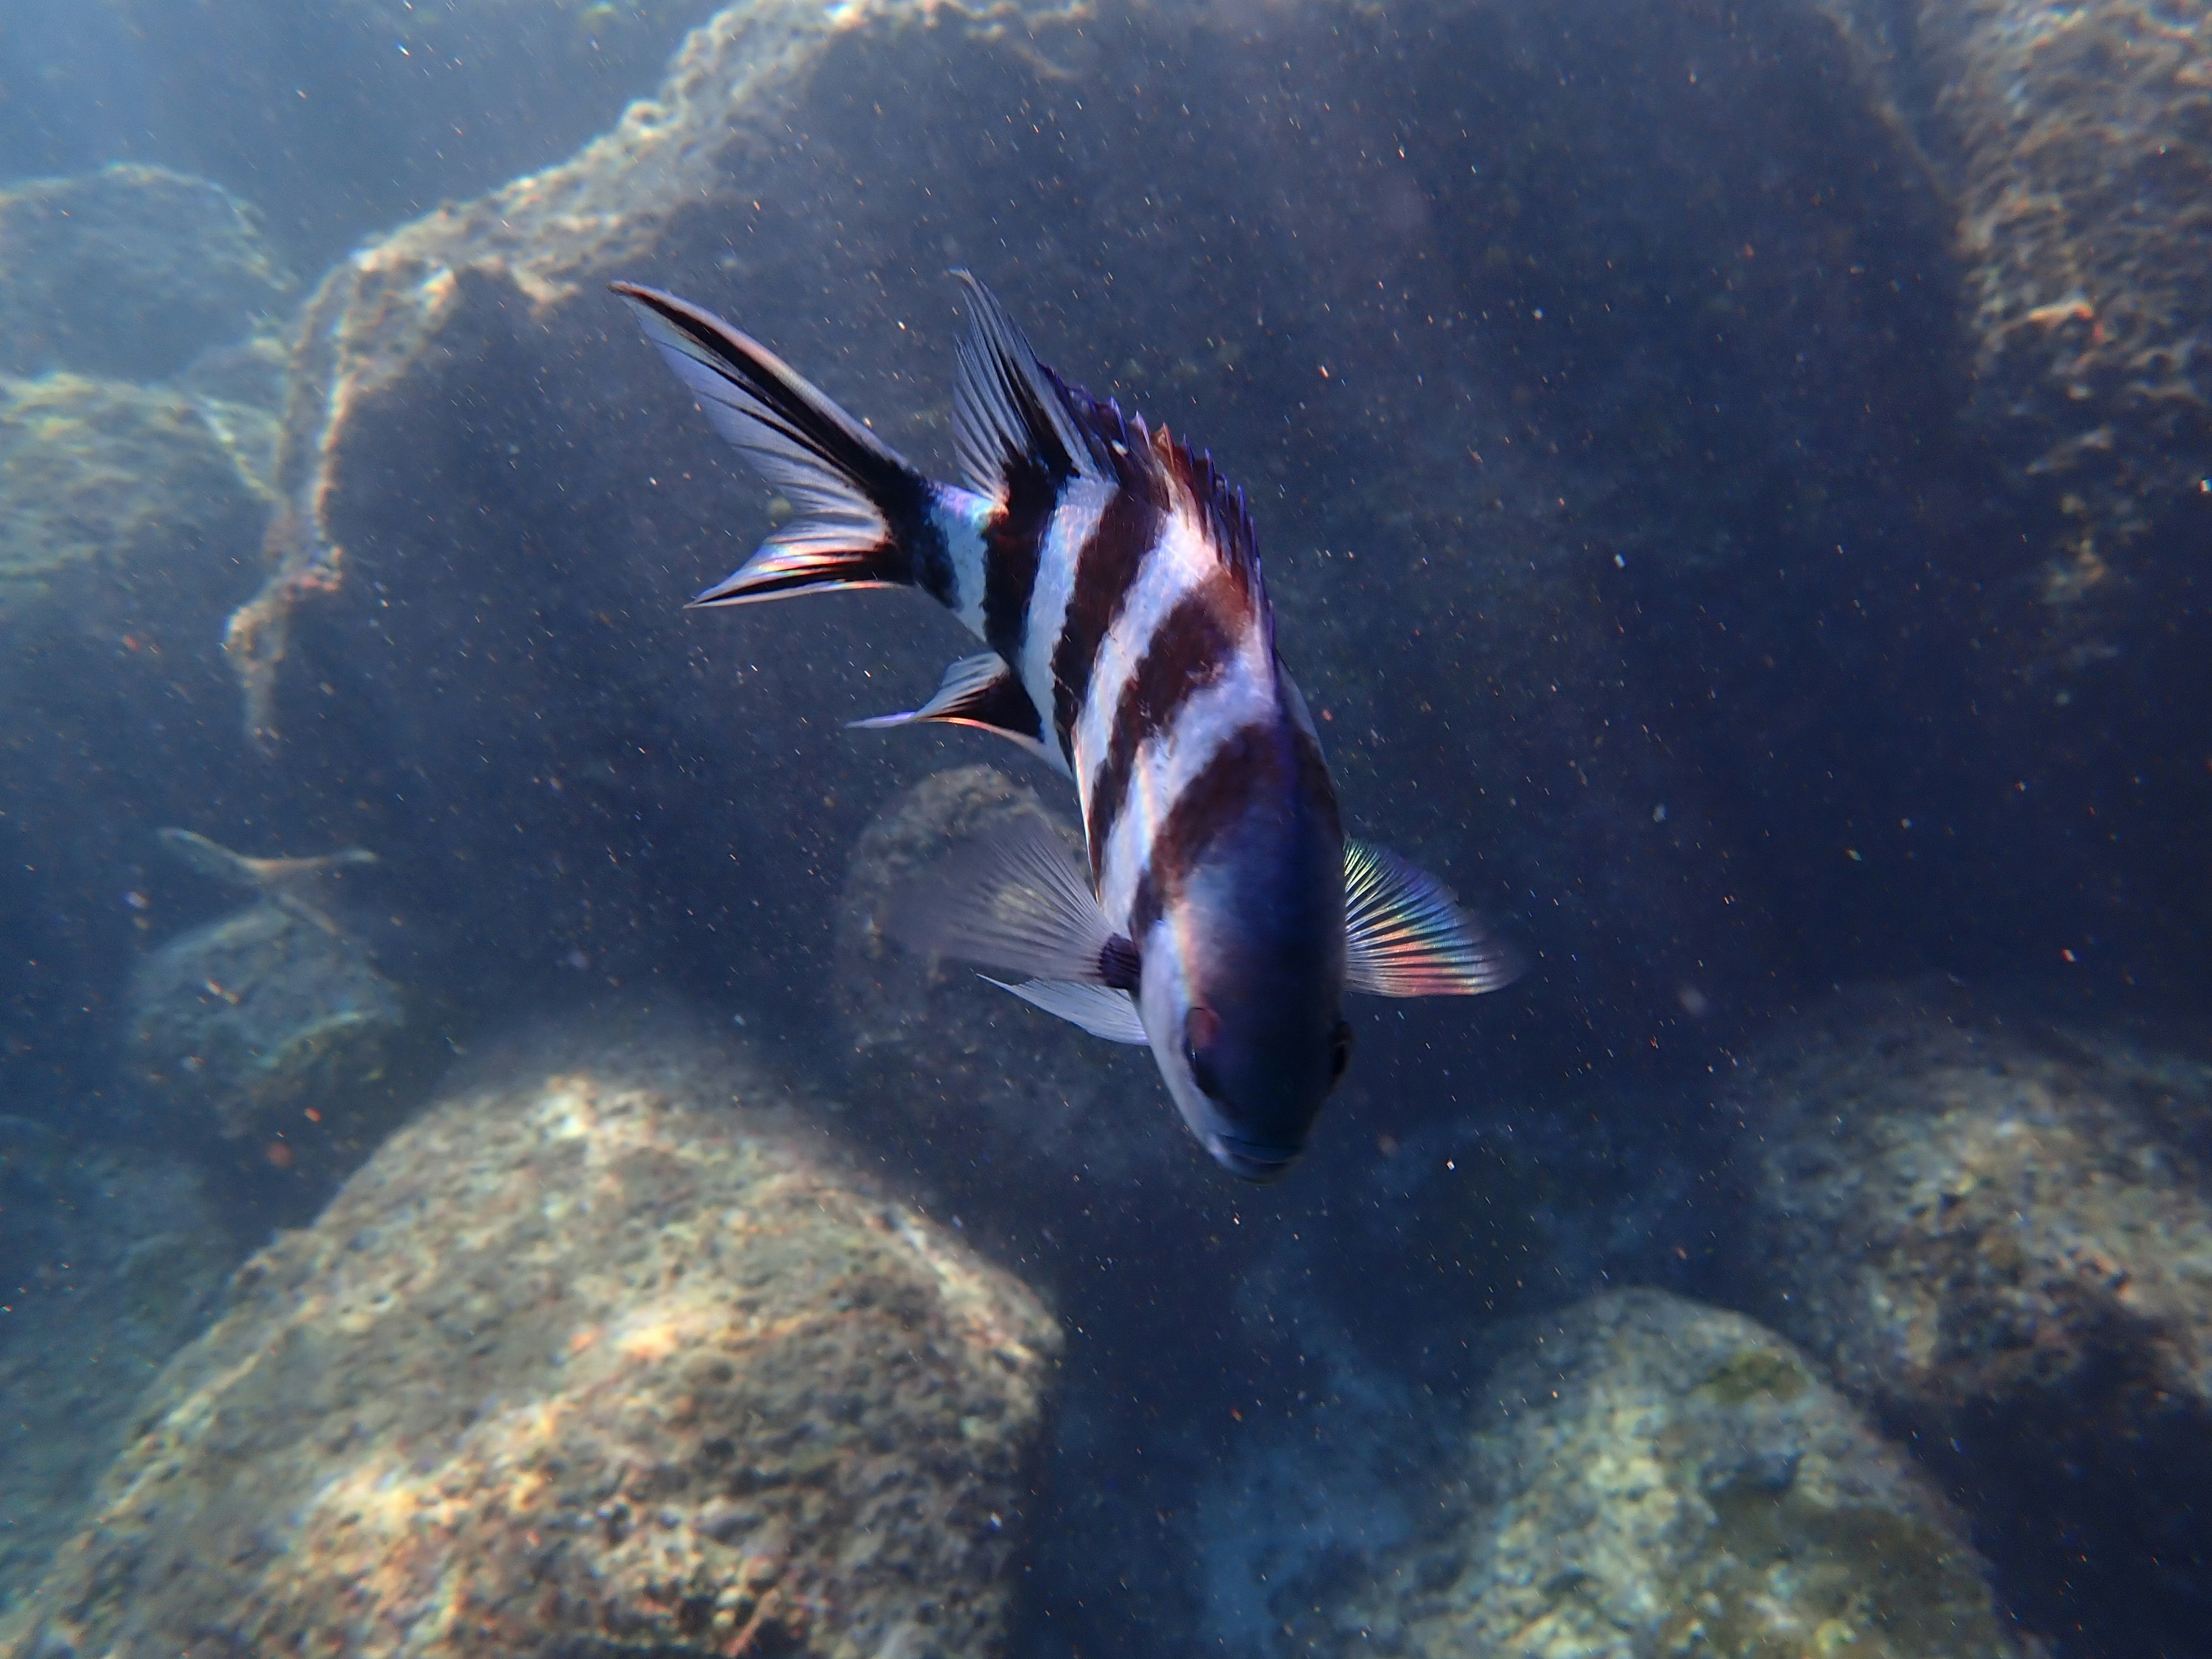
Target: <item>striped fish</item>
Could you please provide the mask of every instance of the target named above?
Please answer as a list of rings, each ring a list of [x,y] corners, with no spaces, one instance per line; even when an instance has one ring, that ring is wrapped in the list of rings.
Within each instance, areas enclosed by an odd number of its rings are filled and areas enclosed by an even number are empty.
[[[717,428],[796,509],[745,565],[692,602],[715,607],[832,589],[916,586],[952,611],[988,648],[954,664],[921,708],[857,723],[875,728],[937,721],[983,727],[1012,740],[1075,782],[1088,861],[1034,820],[967,853],[899,902],[891,927],[907,943],[1018,977],[991,981],[1101,1037],[1149,1047],[1186,1122],[1219,1164],[1247,1180],[1271,1180],[1288,1170],[1351,1055],[1346,990],[1405,996],[1486,992],[1513,976],[1511,956],[1429,878],[1388,853],[1347,840],[1313,720],[1279,657],[1252,520],[1243,495],[1168,433],[1060,380],[980,282],[961,272],[973,324],[959,353],[954,416],[960,484],[929,480],[756,341],[674,295],[624,283],[613,286]]]

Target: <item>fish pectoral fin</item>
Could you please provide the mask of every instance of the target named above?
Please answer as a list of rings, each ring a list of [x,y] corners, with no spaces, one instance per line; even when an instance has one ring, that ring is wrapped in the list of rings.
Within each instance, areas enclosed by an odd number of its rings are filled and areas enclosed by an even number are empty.
[[[1149,1042],[1133,997],[1127,992],[1097,984],[1042,980],[1008,983],[981,975],[985,980],[1043,1011],[1074,1024],[1091,1034],[1118,1043],[1145,1045]]]
[[[975,493],[1003,502],[1017,471],[1041,469],[1055,484],[1074,476],[1104,477],[1105,469],[1060,382],[1044,367],[1000,302],[971,273],[958,270],[952,273],[969,291],[970,335],[956,347],[957,369],[954,409],[956,448],[963,480]]]
[[[896,893],[885,921],[885,932],[909,948],[1032,979],[1098,984],[1130,982],[1131,947],[1112,929],[1073,854],[1054,826],[1041,814],[1026,811],[1005,819]]]
[[[1399,997],[1479,994],[1500,988],[1517,976],[1522,966],[1516,952],[1479,919],[1460,909],[1449,890],[1428,874],[1387,850],[1353,840],[1346,843],[1346,989]]]
[[[1042,741],[1042,723],[1034,705],[1012,667],[994,651],[956,660],[946,671],[936,694],[919,709],[850,721],[850,728],[889,729],[926,721],[965,726],[995,732],[1064,771],[1066,763]]]

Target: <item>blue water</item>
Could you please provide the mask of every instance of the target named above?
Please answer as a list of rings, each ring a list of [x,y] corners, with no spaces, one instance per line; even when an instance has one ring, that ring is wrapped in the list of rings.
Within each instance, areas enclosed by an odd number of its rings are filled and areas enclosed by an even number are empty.
[[[1060,22],[856,30],[671,223],[579,276],[665,282],[753,331],[939,477],[950,472],[953,264],[988,279],[1061,371],[1202,446],[1252,497],[1285,654],[1317,709],[1351,826],[1422,860],[1518,943],[1531,970],[1490,999],[1365,1006],[1352,1073],[1287,1184],[1235,1186],[1175,1126],[1147,1066],[1042,1037],[1000,1069],[1105,1078],[1087,1115],[1030,1122],[932,1048],[857,1050],[843,884],[871,820],[934,770],[988,761],[1066,813],[1066,784],[983,735],[848,733],[843,724],[924,696],[963,636],[908,594],[685,617],[683,599],[744,558],[768,510],[610,304],[472,299],[389,412],[370,404],[323,497],[337,574],[298,604],[258,742],[224,629],[301,539],[300,411],[332,337],[313,295],[349,252],[569,155],[617,120],[714,6],[343,0],[210,8],[184,0],[0,1],[0,191],[131,163],[212,182],[214,209],[149,215],[129,183],[0,255],[9,386],[82,373],[241,414],[239,474],[154,478],[154,449],[121,447],[66,509],[52,471],[0,471],[0,538],[43,549],[81,509],[91,553],[0,587],[0,1116],[8,1123],[0,1289],[64,1322],[121,1156],[201,1169],[232,1260],[315,1213],[348,1166],[261,1140],[184,1144],[184,1084],[133,1069],[133,978],[156,949],[244,902],[154,842],[172,824],[256,855],[375,849],[314,900],[410,1009],[378,1085],[394,1121],[455,1061],[522,1030],[683,1020],[769,1057],[881,1179],[1045,1291],[1072,1335],[1012,1638],[1021,1656],[1295,1652],[1278,1583],[1317,1586],[1401,1547],[1502,1322],[1625,1283],[1744,1301],[1742,1060],[1847,985],[1940,982],[2043,1018],[2158,1030],[2198,1053],[2212,975],[2212,641],[2202,593],[2203,426],[2123,416],[2078,476],[2040,467],[2048,434],[2002,398],[1976,319],[1990,264],[1960,220],[1972,167],[1940,8],[1859,7],[1849,40],[1820,6],[1190,4]],[[2156,1564],[2094,1473],[2079,1515],[2040,1480],[2025,1526],[1939,1451],[1911,1447],[1962,1507],[2020,1630],[2063,1655],[2203,1654],[2212,1516],[2167,1516]],[[219,1303],[112,1339],[149,1371]],[[38,1550],[0,1556],[0,1597],[29,1595]],[[219,222],[267,262],[249,283],[212,242]],[[2085,132],[2112,117],[2091,73],[2075,88]],[[2201,231],[2176,223],[2171,263],[2205,265]],[[2203,64],[2205,19],[2188,8],[2174,34]]]

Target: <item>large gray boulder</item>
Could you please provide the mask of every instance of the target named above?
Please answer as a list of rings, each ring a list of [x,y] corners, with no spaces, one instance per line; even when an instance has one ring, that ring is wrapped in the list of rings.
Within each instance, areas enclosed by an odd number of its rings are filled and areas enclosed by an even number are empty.
[[[457,1091],[386,1144],[310,1230],[284,1236],[241,1270],[225,1316],[162,1374],[88,1516],[17,1617],[10,1653],[149,1656],[212,1643],[240,1650],[401,1655],[956,1655],[988,1651],[1000,1637],[1060,1332],[1035,1296],[906,1208],[858,1189],[821,1149],[757,1106],[775,1088],[744,1065],[668,1054],[649,1068],[595,1062],[576,1044],[570,1065],[526,1066]]]
[[[1942,986],[1873,988],[1835,1000],[1759,1045],[1736,1097],[1749,1130],[1752,1237],[1742,1258],[1753,1305],[1834,1370],[1846,1389],[1916,1442],[1970,1497],[2015,1599],[2051,1628],[2089,1618],[2154,1633],[2185,1650],[2203,1630],[2196,1611],[2212,1579],[2202,1501],[2212,1478],[2212,1064],[2124,1030],[2056,1024]]]
[[[1660,1659],[1660,1656],[1826,1654],[1898,1659],[2000,1659],[2018,1652],[1957,1515],[1899,1449],[1887,1443],[1791,1346],[1744,1317],[1651,1291],[1609,1293],[1530,1324],[1477,1395],[1472,1426],[1458,1450],[1441,1460],[1435,1502],[1419,1510],[1413,1536],[1376,1564],[1370,1581],[1316,1608],[1295,1607],[1295,1591],[1279,1597],[1317,1652],[1514,1659]]]

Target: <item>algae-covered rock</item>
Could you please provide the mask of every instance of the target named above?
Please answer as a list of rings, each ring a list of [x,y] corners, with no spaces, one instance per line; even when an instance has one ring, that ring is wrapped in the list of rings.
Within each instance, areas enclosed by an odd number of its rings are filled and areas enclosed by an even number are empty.
[[[161,380],[182,369],[202,350],[242,338],[289,301],[295,282],[265,240],[254,210],[216,184],[159,167],[118,163],[87,175],[24,181],[0,189],[0,372],[30,376],[61,369],[138,382]]]
[[[129,1438],[133,1407],[161,1366],[211,1317],[222,1282],[242,1250],[193,1167],[147,1149],[82,1145],[35,1119],[0,1115],[0,1612],[12,1607],[46,1568],[52,1551],[73,1531],[104,1470]]]
[[[102,579],[127,590],[151,562],[216,544],[226,556],[248,555],[258,543],[268,510],[256,487],[273,441],[274,414],[162,388],[56,372],[30,379],[0,380],[0,615],[52,588],[67,572]],[[73,587],[63,603],[82,600]]]
[[[1316,1651],[1515,1659],[1641,1659],[1714,1653],[1744,1659],[1999,1659],[2015,1651],[1958,1516],[1898,1449],[1884,1443],[1796,1349],[1749,1320],[1659,1292],[1610,1292],[1524,1328],[1513,1352],[1476,1392],[1472,1429],[1414,1534],[1374,1581],[1319,1616]]]
[[[866,1194],[749,1103],[773,1091],[745,1068],[693,1059],[651,1069],[526,1070],[450,1095],[387,1142],[309,1231],[283,1236],[240,1271],[228,1313],[165,1371],[85,1526],[40,1584],[9,1651],[152,1656],[213,1644],[231,1650],[393,1656],[589,1654],[862,1656],[984,1653],[1001,1638],[1012,1561],[1059,1331],[1033,1294],[906,1209]]]
[[[325,1177],[349,1170],[372,1150],[396,1111],[386,1079],[407,1022],[401,995],[357,945],[336,930],[272,903],[258,903],[171,939],[143,960],[131,979],[128,1057],[131,1077],[153,1096],[179,1142],[207,1157],[245,1157],[288,1170],[308,1166]],[[216,1141],[241,1144],[227,1153]]]
[[[2061,1027],[1940,988],[1873,989],[1836,1000],[1750,1055],[1741,1110],[1759,1139],[1750,1161],[1755,1242],[1744,1258],[1761,1307],[1875,1409],[1916,1431],[1930,1455],[1967,1486],[2015,1598],[2055,1620],[2094,1607],[2142,1627],[2197,1632],[2196,1599],[2212,1591],[2212,1559],[2201,1505],[2212,1471],[2212,1064],[2120,1032]]]

